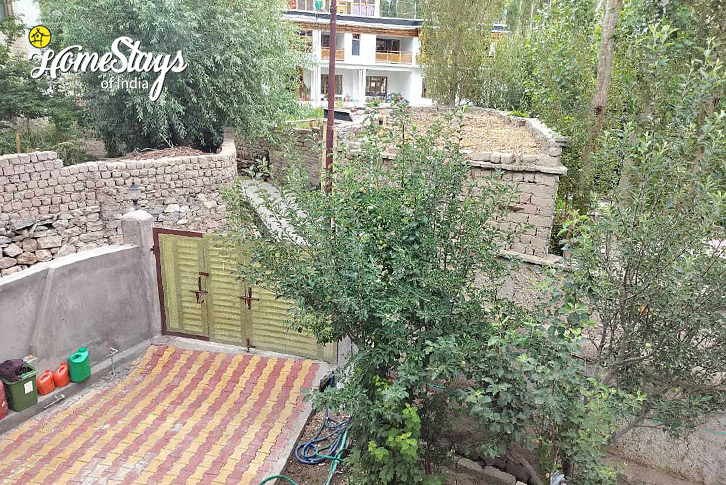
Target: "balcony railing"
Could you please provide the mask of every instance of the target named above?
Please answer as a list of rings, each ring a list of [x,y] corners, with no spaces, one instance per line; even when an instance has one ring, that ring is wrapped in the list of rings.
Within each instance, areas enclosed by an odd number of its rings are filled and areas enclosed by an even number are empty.
[[[401,64],[413,64],[413,53],[393,52],[376,52],[376,63]]]
[[[328,60],[330,57],[330,48],[326,47],[322,47],[321,50],[321,55],[323,60]],[[338,61],[343,61],[344,59],[344,51],[341,49],[337,49],[336,52],[335,59]]]

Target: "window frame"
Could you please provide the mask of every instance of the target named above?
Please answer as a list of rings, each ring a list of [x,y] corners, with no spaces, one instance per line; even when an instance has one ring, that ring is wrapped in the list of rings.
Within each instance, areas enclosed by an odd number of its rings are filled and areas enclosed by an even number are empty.
[[[368,97],[385,98],[388,94],[388,76],[366,76],[365,95]],[[383,81],[379,87],[376,92],[372,91],[372,85],[374,80]]]
[[[343,74],[335,74],[336,84],[336,91],[335,96],[343,96]],[[328,74],[321,74],[321,94],[327,97],[328,89]]]

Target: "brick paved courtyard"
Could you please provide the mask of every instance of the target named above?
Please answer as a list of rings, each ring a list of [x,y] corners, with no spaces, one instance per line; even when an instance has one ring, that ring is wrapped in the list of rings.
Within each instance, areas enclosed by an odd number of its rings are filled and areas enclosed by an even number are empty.
[[[111,484],[124,483],[166,483],[256,484],[272,472],[280,470],[288,456],[309,409],[302,401],[302,389],[314,387],[323,370],[315,361],[189,350],[168,346],[151,346],[131,374],[113,387],[88,393],[72,405],[40,415],[5,435],[0,442],[0,480],[4,483],[60,484],[65,483]]]

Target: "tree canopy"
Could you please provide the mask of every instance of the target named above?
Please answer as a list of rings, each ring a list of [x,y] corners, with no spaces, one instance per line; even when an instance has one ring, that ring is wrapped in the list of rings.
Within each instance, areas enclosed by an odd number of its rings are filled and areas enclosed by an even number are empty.
[[[97,129],[111,155],[138,148],[186,144],[213,149],[221,140],[221,128],[226,125],[236,127],[241,134],[253,137],[263,135],[283,118],[285,113],[295,107],[296,67],[305,61],[295,52],[292,28],[281,21],[285,2],[273,0],[201,2],[184,0],[180,2],[144,0],[130,3],[122,0],[73,0],[66,2],[43,2],[43,19],[55,36],[50,47],[57,50],[67,45],[81,45],[85,51],[103,53],[108,51],[114,38],[127,36],[140,43],[140,49],[146,52],[173,54],[180,49],[188,66],[184,72],[168,74],[161,97],[155,101],[150,101],[148,90],[127,88],[117,83],[109,88],[102,87],[103,80],[128,81],[137,77],[152,86],[157,73],[88,73],[80,75],[79,91],[83,98],[91,125]]]

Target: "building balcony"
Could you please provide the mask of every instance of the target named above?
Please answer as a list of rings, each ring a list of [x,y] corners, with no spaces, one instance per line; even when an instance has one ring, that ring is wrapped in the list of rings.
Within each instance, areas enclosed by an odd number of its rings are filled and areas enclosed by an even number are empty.
[[[322,47],[321,50],[321,56],[323,60],[329,60],[330,56],[330,48],[326,47]],[[336,62],[337,61],[344,61],[345,56],[344,55],[344,51],[341,49],[337,49],[335,55]]]
[[[413,64],[413,53],[395,52],[376,52],[376,56],[375,59],[376,63],[395,64]]]

